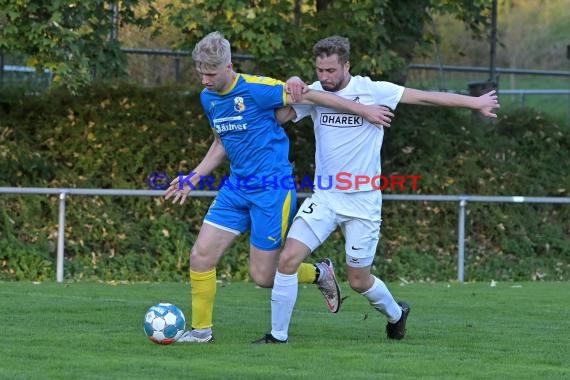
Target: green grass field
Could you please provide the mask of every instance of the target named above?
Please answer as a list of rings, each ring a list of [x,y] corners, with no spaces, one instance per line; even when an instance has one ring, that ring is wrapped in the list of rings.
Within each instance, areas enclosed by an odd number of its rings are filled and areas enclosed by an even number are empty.
[[[251,345],[251,341],[262,336],[270,327],[270,290],[257,288],[249,283],[234,283],[219,287],[215,315],[216,343],[207,345],[178,344],[163,346],[152,344],[144,334],[141,323],[147,308],[162,300],[178,304],[189,318],[189,285],[173,283],[104,284],[100,283],[44,283],[0,282],[1,325],[2,329],[0,379],[287,379],[291,378],[342,379],[570,379],[570,283],[499,283],[494,288],[487,283],[389,284],[395,295],[410,302],[412,309],[408,322],[408,337],[400,342],[386,341],[384,333],[385,319],[371,308],[366,301],[343,284],[344,295],[348,296],[339,314],[329,314],[317,289],[310,286],[301,287],[287,345]]]

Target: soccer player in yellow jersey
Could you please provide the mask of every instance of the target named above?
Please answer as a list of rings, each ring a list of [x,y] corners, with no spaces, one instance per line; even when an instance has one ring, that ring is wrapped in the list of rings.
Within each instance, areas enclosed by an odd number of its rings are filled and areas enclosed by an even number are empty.
[[[277,258],[296,208],[296,197],[291,165],[288,160],[289,146],[288,138],[276,118],[276,111],[292,102],[291,96],[287,93],[285,83],[275,79],[238,73],[233,70],[230,44],[219,32],[213,32],[202,39],[194,48],[192,56],[204,87],[200,97],[214,136],[214,141],[204,158],[186,179],[176,178],[165,192],[165,199],[172,198],[174,203],[183,203],[192,188],[196,188],[202,176],[208,175],[227,158],[230,162],[230,175],[208,210],[190,255],[190,278],[192,301],[192,327],[177,342],[207,343],[213,341],[213,308],[216,291],[216,266],[222,256],[238,235],[250,230],[250,274],[255,283],[262,287],[271,287],[275,276]],[[380,107],[362,105],[322,91],[307,91],[297,102],[309,104],[317,104],[357,114],[378,125],[389,123],[391,113]],[[337,312],[340,305],[339,289],[330,260],[325,259],[315,264],[300,264],[297,277],[301,283],[316,283],[323,294],[331,312]]]

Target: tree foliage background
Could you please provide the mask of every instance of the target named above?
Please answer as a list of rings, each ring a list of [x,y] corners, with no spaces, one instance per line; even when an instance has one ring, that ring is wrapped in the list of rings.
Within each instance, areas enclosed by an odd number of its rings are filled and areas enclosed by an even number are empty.
[[[412,61],[461,65],[484,66],[489,64],[489,32],[491,0],[399,0],[354,1],[346,0],[167,0],[79,1],[65,0],[0,0],[0,49],[9,64],[24,64],[52,70],[61,84],[76,89],[93,81],[116,80],[140,69],[140,65],[149,65],[158,75],[166,70],[160,58],[129,59],[120,47],[170,48],[190,50],[197,41],[210,31],[219,30],[231,41],[235,52],[253,55],[255,62],[255,71],[277,77],[285,77],[294,74],[313,79],[311,47],[318,39],[333,34],[341,34],[350,38],[353,50],[352,63],[353,71],[400,83],[406,82],[406,65]],[[497,65],[504,67],[555,69],[566,69],[568,64],[565,53],[570,25],[570,0],[498,0],[499,45],[497,52]]]
[[[290,0],[180,0],[176,1],[128,0],[113,2],[98,0],[83,2],[64,0],[48,1],[12,0],[0,0],[0,49],[7,53],[22,53],[29,57],[29,63],[39,68],[50,68],[66,86],[77,87],[94,79],[115,78],[123,73],[125,58],[113,33],[116,26],[135,28],[151,28],[155,35],[175,29],[180,35],[170,41],[174,47],[189,49],[206,34],[218,29],[232,42],[234,51],[252,55],[259,70],[266,75],[286,77],[293,73],[308,76],[312,74],[311,48],[317,39],[334,34],[348,36],[356,53],[352,68],[358,72],[403,83],[405,79],[405,68],[414,56],[414,51],[433,42],[433,36],[426,27],[435,13],[449,14],[461,20],[476,34],[481,36],[489,22],[491,0],[459,0],[452,2],[441,0],[318,0],[314,1]]]
[[[125,56],[121,51],[119,41],[112,36],[118,27],[129,25],[141,28],[149,27],[156,13],[151,1],[139,0],[124,0],[116,3],[120,6],[115,8],[108,1],[100,0],[81,1],[59,0],[0,0],[0,51],[9,54],[23,54],[26,58],[26,64],[42,70],[47,68],[56,74],[55,80],[67,87],[76,89],[96,79],[116,78],[123,75],[126,62]],[[144,6],[145,11],[136,13],[135,9],[139,10]]]
[[[567,45],[570,45],[570,0],[536,0],[532,1],[514,0],[499,0],[498,7],[498,34],[499,44],[497,50],[497,67],[561,70],[568,70],[569,62],[566,56]],[[442,60],[444,64],[475,66],[485,66],[489,64],[489,43],[485,40],[471,39],[463,25],[448,14],[439,14],[434,17],[433,22],[434,33],[437,37],[440,54],[439,59],[433,52],[427,56],[425,61],[431,63]]]
[[[432,35],[426,32],[426,25],[434,14],[440,12],[451,14],[463,20],[479,36],[489,22],[489,11],[490,1],[456,1],[451,4],[447,1],[429,0],[387,0],[363,1],[337,0],[317,1],[263,0],[254,2],[237,0],[210,0],[206,1],[180,1],[179,5],[170,4],[167,9],[174,25],[187,33],[179,46],[189,49],[204,35],[213,30],[220,30],[232,43],[235,50],[253,55],[260,70],[268,75],[285,78],[295,72],[310,77],[313,71],[312,46],[318,39],[337,34],[349,37],[354,52],[353,71],[379,78],[387,78],[399,82],[405,82],[405,67],[411,61],[418,46],[423,47],[432,42]],[[280,65],[274,65],[277,58]]]

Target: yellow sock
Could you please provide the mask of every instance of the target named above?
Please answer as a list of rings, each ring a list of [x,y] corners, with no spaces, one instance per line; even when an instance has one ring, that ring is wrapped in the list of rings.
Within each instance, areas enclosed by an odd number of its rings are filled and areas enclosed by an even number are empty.
[[[297,273],[298,273],[298,282],[300,283],[304,283],[306,284],[315,282],[316,276],[316,268],[313,264],[305,263],[301,263]]]
[[[216,270],[215,268],[207,272],[197,272],[190,270],[190,277],[192,304],[191,303],[192,319],[191,327],[197,329],[202,329],[211,328],[213,325],[213,307],[217,288],[216,285]]]

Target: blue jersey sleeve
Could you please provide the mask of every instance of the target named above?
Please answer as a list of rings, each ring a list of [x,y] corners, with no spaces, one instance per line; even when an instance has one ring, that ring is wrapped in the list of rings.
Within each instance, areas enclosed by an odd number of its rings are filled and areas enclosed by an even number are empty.
[[[281,81],[272,78],[257,76],[242,74],[242,76],[248,86],[259,107],[263,109],[273,109],[280,108],[286,105],[286,98],[285,83]]]

